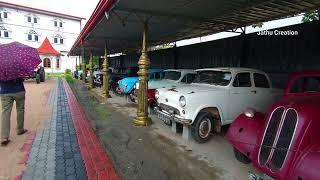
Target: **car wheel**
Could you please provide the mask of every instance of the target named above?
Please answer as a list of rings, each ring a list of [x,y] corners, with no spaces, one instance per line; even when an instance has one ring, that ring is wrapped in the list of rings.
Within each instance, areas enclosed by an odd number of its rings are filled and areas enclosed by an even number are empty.
[[[136,100],[133,94],[134,93],[131,93],[128,95],[130,100],[132,103],[136,103]]]
[[[211,138],[213,129],[214,129],[213,119],[212,115],[208,112],[201,112],[197,117],[194,123],[193,122],[192,132],[191,130],[193,138],[199,143],[204,143],[208,141]]]
[[[113,91],[116,95],[120,96],[122,94],[121,89],[119,86],[115,86],[113,89]]]
[[[238,150],[239,149],[234,148],[234,154],[237,160],[245,164],[247,164],[251,163],[251,160],[245,155]]]

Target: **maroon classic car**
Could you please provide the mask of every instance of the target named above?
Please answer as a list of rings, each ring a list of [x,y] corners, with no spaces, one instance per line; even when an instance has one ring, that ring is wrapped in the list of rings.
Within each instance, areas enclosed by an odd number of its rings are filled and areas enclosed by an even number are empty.
[[[266,177],[270,177],[282,180],[286,179],[295,180],[313,180],[320,179],[320,71],[314,70],[312,71],[303,71],[297,72],[291,75],[283,97],[278,102],[274,103],[266,114],[256,112],[252,109],[248,109],[235,120],[230,127],[227,134],[228,141],[233,145],[236,158],[240,161],[246,163],[252,162],[254,167]],[[256,179],[262,176],[251,174],[251,178]]]

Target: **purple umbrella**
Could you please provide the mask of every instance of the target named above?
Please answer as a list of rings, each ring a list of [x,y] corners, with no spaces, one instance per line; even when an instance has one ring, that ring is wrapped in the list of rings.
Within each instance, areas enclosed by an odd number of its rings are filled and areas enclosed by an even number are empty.
[[[23,78],[27,76],[31,75],[34,70],[41,62],[41,60],[38,53],[36,49],[20,43],[18,42],[14,42],[6,44],[1,44],[0,47],[0,80],[3,81],[12,80],[18,78]]]

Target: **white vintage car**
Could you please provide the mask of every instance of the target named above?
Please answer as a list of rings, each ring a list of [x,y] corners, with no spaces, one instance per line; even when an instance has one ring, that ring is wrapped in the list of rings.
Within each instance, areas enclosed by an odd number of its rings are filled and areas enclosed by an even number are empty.
[[[155,94],[155,90],[159,88],[172,88],[187,85],[193,82],[195,78],[197,73],[193,70],[189,69],[169,69],[164,71],[164,77],[162,80],[158,81],[149,81],[148,84],[148,102],[151,108],[153,108],[156,104]],[[136,102],[137,96],[137,92],[139,88],[139,83],[136,83],[134,92],[131,96],[130,94],[130,99],[134,102]]]
[[[168,69],[164,71],[164,77],[162,80],[158,81],[149,81],[148,84],[148,89],[168,88],[178,87],[181,86],[192,83],[195,78],[196,74],[197,73],[193,70],[189,69]],[[136,89],[139,89],[139,82],[135,85]]]
[[[155,109],[161,119],[167,123],[171,121],[191,126],[191,133],[195,140],[200,143],[208,141],[214,132],[219,132],[222,125],[230,124],[233,120],[247,108],[250,107],[262,112],[264,112],[269,105],[282,95],[282,90],[273,88],[269,78],[266,73],[259,70],[246,68],[210,68],[208,69],[201,69],[197,70],[197,76],[193,83],[188,86],[183,86],[178,88],[164,89],[157,89],[155,95],[157,102],[157,106]]]

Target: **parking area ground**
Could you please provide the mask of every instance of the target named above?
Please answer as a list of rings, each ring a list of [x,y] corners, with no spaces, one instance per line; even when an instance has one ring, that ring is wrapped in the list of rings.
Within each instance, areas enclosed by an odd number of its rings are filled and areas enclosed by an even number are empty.
[[[172,133],[170,127],[163,124],[153,113],[151,116],[153,120],[153,125],[149,128],[137,128],[132,125],[132,120],[136,113],[136,105],[132,103],[127,103],[124,97],[116,96],[112,94],[112,98],[104,102],[99,96],[101,89],[97,88],[89,92],[82,82],[77,82],[74,86],[73,90],[75,91],[80,102],[86,110],[86,112],[90,118],[93,127],[109,153],[120,176],[124,179],[241,179],[248,179],[247,171],[254,171],[251,165],[245,165],[239,162],[234,158],[233,149],[224,137],[224,133],[215,135],[208,143],[203,144],[199,144],[192,140],[185,140],[181,137],[181,133]],[[226,127],[223,131],[226,132]]]
[[[52,79],[40,84],[30,81],[25,82],[27,92],[26,109],[26,128],[30,130],[26,136],[17,137],[14,132],[15,122],[15,111],[13,111],[11,141],[8,147],[0,148],[0,153],[7,155],[1,157],[0,179],[114,179],[125,179],[132,180],[151,179],[158,180],[173,179],[178,180],[207,179],[247,179],[247,172],[252,170],[252,166],[239,163],[234,157],[232,148],[224,138],[224,133],[215,135],[208,143],[199,144],[191,140],[185,140],[181,137],[181,133],[173,133],[170,127],[162,123],[155,115],[151,114],[153,121],[152,126],[147,128],[136,127],[131,124],[136,112],[136,105],[132,103],[127,103],[124,97],[114,96],[104,102],[99,96],[99,88],[89,91],[86,85],[79,81],[69,85],[60,79]]]

